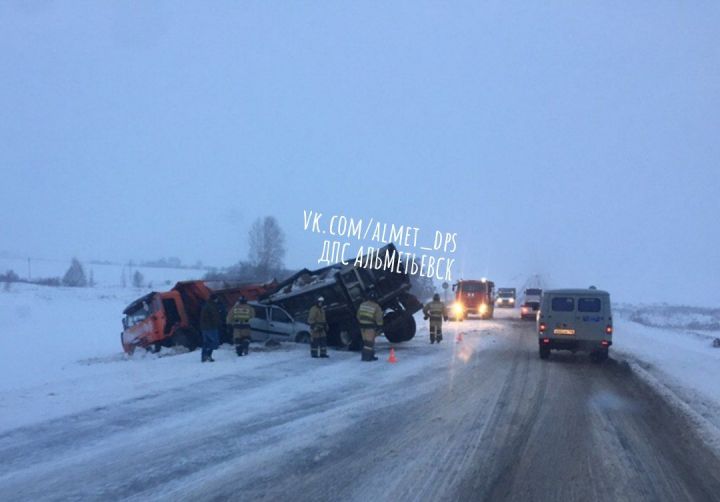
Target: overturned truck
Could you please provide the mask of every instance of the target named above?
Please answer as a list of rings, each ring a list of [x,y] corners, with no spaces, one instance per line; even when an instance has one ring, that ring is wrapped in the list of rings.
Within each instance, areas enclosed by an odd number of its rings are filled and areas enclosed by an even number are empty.
[[[415,296],[409,293],[410,282],[408,273],[386,270],[360,267],[350,263],[344,265],[340,263],[313,271],[303,269],[279,284],[274,290],[259,297],[259,302],[278,305],[286,310],[297,320],[306,321],[310,309],[320,295],[324,298],[329,329],[328,336],[329,344],[354,350],[361,350],[362,340],[356,317],[357,308],[367,297],[369,291],[374,290],[377,295],[377,300],[384,312],[383,333],[389,341],[394,343],[408,341],[415,336],[416,326],[413,314],[423,307]],[[376,251],[377,258],[384,259],[387,253],[398,254],[394,244],[389,244]]]

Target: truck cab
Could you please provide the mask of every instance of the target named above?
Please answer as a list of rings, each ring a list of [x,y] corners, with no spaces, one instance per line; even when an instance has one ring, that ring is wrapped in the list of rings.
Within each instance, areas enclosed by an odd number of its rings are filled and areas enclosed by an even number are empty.
[[[163,293],[152,292],[132,302],[123,312],[121,342],[125,353],[132,354],[136,346],[144,347],[159,346],[165,340],[173,336],[175,328],[179,325],[187,325],[188,319],[180,295],[176,290]]]
[[[503,308],[514,308],[516,304],[516,288],[498,288],[497,293],[497,297],[495,303],[496,307]]]
[[[448,317],[457,320],[467,319],[469,315],[475,315],[485,319],[489,319],[493,317],[494,309],[494,283],[484,278],[477,280],[461,280],[452,286],[455,296],[454,302],[448,306]]]

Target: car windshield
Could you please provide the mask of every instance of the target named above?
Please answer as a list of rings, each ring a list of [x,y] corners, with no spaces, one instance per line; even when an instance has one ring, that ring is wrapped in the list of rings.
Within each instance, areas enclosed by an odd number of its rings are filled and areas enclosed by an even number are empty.
[[[460,291],[465,293],[470,292],[483,292],[483,293],[487,291],[487,283],[464,283],[460,285]]]
[[[124,325],[127,327],[131,327],[141,322],[147,318],[152,313],[150,304],[147,302],[143,302],[134,309],[126,314],[124,318]]]
[[[527,289],[525,292],[526,295],[530,295],[535,296],[543,294],[541,289]]]

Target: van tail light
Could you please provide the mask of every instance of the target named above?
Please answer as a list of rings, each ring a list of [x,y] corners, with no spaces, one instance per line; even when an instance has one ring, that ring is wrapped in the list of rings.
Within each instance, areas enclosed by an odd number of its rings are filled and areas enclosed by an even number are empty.
[[[550,343],[550,339],[548,338],[544,338],[543,341],[544,344],[548,344]]]
[[[603,340],[602,342],[601,340],[601,344],[603,347],[607,347],[609,346],[609,342],[607,340]]]
[[[540,333],[544,333],[546,329],[546,324],[544,323],[540,323],[539,326],[539,331]]]
[[[605,333],[609,335],[612,335],[613,331],[613,327],[611,325],[607,325],[605,329]]]

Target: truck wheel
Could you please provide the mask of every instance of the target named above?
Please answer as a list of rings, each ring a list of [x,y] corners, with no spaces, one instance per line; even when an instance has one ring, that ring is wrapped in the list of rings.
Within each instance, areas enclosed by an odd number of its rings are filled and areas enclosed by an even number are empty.
[[[592,361],[596,363],[601,363],[608,359],[608,351],[609,350],[605,349],[604,350],[600,350],[592,352],[590,356]]]
[[[197,336],[192,332],[188,330],[178,330],[173,336],[172,342],[174,347],[184,347],[190,352],[194,351],[197,347]]]
[[[404,341],[408,341],[415,337],[416,331],[416,322],[413,316],[409,315],[405,315],[406,320],[405,324],[405,328]]]
[[[548,347],[540,346],[539,349],[539,357],[544,360],[549,358],[550,354],[550,350]]]
[[[307,344],[310,343],[310,334],[306,332],[301,332],[296,335],[295,340],[296,343],[303,343]]]
[[[392,343],[399,343],[405,341],[405,322],[402,312],[396,311],[392,311],[385,315],[383,320],[384,330],[384,334],[388,341]]]
[[[358,351],[362,349],[362,336],[358,327],[346,325],[339,325],[335,324],[330,326],[328,333],[328,343],[339,348],[354,351]]]

